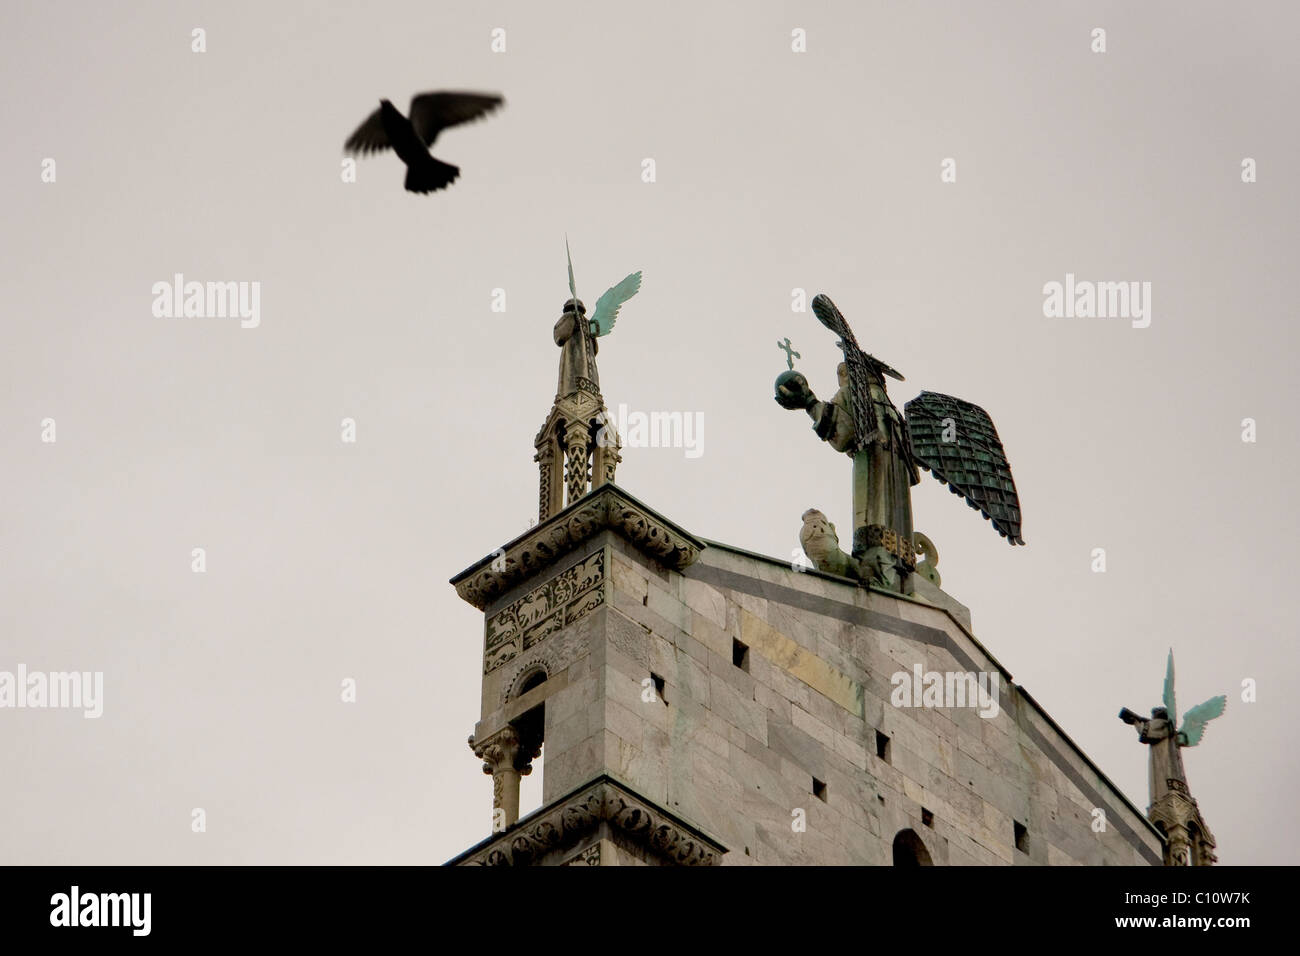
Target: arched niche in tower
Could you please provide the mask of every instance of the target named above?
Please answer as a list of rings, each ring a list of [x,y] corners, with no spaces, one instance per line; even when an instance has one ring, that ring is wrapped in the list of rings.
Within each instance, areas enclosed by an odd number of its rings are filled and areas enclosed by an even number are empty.
[[[933,866],[931,856],[918,835],[911,828],[900,831],[895,837],[893,843],[893,865],[902,867]]]

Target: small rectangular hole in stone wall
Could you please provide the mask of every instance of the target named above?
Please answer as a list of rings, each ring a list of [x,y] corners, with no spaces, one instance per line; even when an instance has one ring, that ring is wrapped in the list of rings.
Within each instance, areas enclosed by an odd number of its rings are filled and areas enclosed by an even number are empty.
[[[827,784],[814,777],[812,783],[813,794],[824,802],[827,801]]]
[[[733,664],[747,673],[749,670],[749,647],[738,640],[733,639],[732,655],[733,659]]]
[[[659,675],[652,672],[651,676],[656,696],[666,705],[668,703],[665,696],[665,679]]]
[[[875,735],[876,741],[876,754],[878,758],[888,763],[890,762],[890,738],[881,732],[877,731]]]
[[[928,827],[933,828],[934,824],[934,819],[933,812],[923,807],[921,810],[922,823]]]
[[[1029,853],[1029,846],[1027,829],[1024,825],[1017,821],[1013,821],[1014,825],[1014,841],[1017,850],[1025,853]]]

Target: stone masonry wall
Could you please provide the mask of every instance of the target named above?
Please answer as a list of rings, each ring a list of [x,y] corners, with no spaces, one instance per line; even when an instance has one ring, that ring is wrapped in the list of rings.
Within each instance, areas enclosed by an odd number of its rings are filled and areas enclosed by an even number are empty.
[[[614,534],[605,531],[555,567],[580,567],[584,591],[546,586],[558,576],[544,572],[490,606],[482,728],[488,732],[545,701],[544,805],[605,772],[695,826],[728,848],[723,864],[892,864],[895,835],[913,830],[936,865],[1051,864],[1159,864],[1161,843],[1150,827],[946,611],[714,545],[683,573],[664,570]],[[987,719],[972,707],[902,708],[891,705],[891,675],[924,670],[999,673],[999,713]],[[519,697],[510,690],[539,668],[547,670],[547,682]],[[734,640],[749,647],[745,668],[733,663]],[[887,759],[877,755],[877,732],[888,737]],[[1105,832],[1092,829],[1098,807],[1106,814]],[[517,647],[515,655],[499,662],[500,646]],[[1024,828],[1018,849],[1016,823]]]

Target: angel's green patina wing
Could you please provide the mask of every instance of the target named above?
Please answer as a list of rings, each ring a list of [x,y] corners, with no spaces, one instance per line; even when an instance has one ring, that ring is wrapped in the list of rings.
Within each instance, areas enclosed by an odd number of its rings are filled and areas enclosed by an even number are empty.
[[[642,275],[641,270],[631,274],[602,294],[597,301],[590,320],[590,329],[593,336],[602,336],[608,334],[614,327],[619,310],[625,302],[638,292],[641,284]]]
[[[1222,715],[1226,708],[1226,695],[1220,695],[1204,702],[1190,709],[1184,717],[1183,727],[1179,731],[1180,738],[1179,742],[1181,746],[1186,747],[1196,746],[1201,740],[1209,721]]]

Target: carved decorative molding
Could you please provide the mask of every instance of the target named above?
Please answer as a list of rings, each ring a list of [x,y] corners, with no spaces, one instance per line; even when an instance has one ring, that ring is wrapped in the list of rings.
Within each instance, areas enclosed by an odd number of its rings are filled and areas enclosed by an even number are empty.
[[[451,862],[452,865],[481,866],[512,866],[531,865],[553,851],[575,845],[594,834],[602,823],[607,823],[629,840],[670,864],[691,866],[718,865],[726,849],[655,804],[635,794],[609,777],[602,777],[586,787],[562,799]]]
[[[1217,844],[1213,835],[1205,824],[1195,800],[1186,794],[1185,783],[1170,779],[1168,783],[1179,783],[1182,789],[1171,788],[1156,804],[1149,808],[1148,817],[1163,833],[1166,841],[1165,856],[1165,865],[1185,865],[1208,866],[1218,861],[1214,851]]]
[[[484,674],[488,673],[504,665],[539,643],[551,634],[587,615],[604,602],[605,554],[603,549],[593,553],[566,570],[548,580],[487,619],[485,629]]]
[[[477,741],[472,734],[467,742],[476,757],[483,761],[482,771],[486,774],[494,774],[504,768],[513,767],[519,751],[520,743],[519,735],[513,727],[508,726],[483,741]]]
[[[705,546],[703,542],[658,514],[613,484],[605,484],[450,580],[463,600],[481,610],[514,586],[545,569],[601,531],[611,529],[639,550],[666,567],[679,571],[693,563]]]
[[[579,853],[567,860],[561,865],[568,866],[600,866],[600,847],[598,843],[583,850]]]
[[[586,635],[572,631],[555,638],[513,662],[513,673],[499,701],[502,706],[520,695],[520,686],[523,678],[540,670],[548,680],[591,651]],[[588,594],[574,605],[585,606],[592,595]]]

